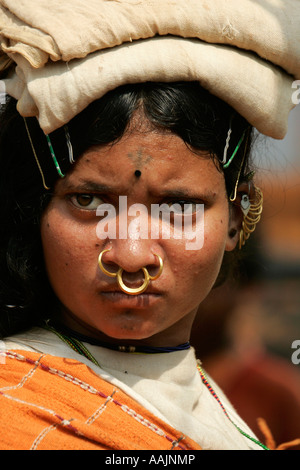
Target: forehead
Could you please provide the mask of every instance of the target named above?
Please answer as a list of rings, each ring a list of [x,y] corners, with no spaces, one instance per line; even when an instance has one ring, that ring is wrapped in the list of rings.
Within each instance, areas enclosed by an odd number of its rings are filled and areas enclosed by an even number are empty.
[[[167,187],[176,184],[187,189],[201,185],[207,188],[224,188],[224,176],[216,167],[210,155],[205,152],[191,150],[181,138],[169,132],[148,128],[133,129],[125,134],[118,142],[103,146],[93,146],[84,152],[67,178],[68,182],[88,180],[94,180],[104,183],[119,185],[120,189],[134,184],[134,176],[138,169],[141,175],[140,181],[146,186],[156,186]]]

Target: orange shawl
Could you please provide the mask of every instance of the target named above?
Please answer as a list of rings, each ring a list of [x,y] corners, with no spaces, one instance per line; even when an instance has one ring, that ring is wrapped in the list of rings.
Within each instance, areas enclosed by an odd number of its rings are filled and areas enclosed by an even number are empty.
[[[5,450],[134,450],[201,450],[198,444],[156,417],[118,388],[102,379],[86,365],[73,359],[61,358],[43,354],[24,351],[9,351],[3,354],[0,369],[0,449]]]

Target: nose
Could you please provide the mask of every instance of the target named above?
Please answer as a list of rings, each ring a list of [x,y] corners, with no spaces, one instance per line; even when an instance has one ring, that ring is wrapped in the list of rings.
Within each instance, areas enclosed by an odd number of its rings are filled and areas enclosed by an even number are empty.
[[[133,274],[139,272],[143,267],[150,271],[152,276],[152,271],[159,267],[159,260],[157,254],[163,259],[160,247],[154,245],[145,240],[129,241],[131,240],[114,240],[104,249],[107,250],[103,255],[103,262],[115,268],[122,268],[124,272]]]
[[[135,241],[121,240],[115,240],[99,254],[99,266],[102,271],[110,277],[116,277],[120,288],[124,291],[130,294],[137,294],[146,290],[150,282],[155,280],[161,275],[163,267],[163,258],[158,247],[156,247],[144,240]]]

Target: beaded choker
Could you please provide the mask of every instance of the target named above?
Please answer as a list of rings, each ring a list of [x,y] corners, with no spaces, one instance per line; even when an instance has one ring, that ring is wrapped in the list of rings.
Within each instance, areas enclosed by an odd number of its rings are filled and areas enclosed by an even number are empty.
[[[188,342],[179,345],[175,347],[160,347],[142,346],[122,345],[118,345],[111,343],[103,342],[96,339],[79,333],[67,327],[62,325],[52,326],[48,323],[46,326],[46,328],[54,333],[75,350],[75,351],[80,352],[78,348],[82,348],[82,342],[101,347],[121,352],[131,353],[150,354],[168,353],[190,349],[190,343]]]

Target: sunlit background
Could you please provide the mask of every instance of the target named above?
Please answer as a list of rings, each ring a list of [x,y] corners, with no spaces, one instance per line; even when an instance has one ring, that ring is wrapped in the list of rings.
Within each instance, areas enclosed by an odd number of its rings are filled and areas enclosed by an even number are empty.
[[[262,187],[264,194],[264,210],[261,222],[249,240],[245,252],[245,259],[241,261],[241,270],[244,276],[235,283],[228,283],[216,289],[199,310],[192,339],[203,365],[225,392],[240,414],[257,434],[260,439],[264,438],[257,424],[257,418],[262,417],[267,421],[277,444],[295,439],[300,437],[300,364],[294,364],[292,360],[292,345],[295,340],[300,340],[300,105],[290,113],[288,134],[282,142],[259,135],[254,144],[254,162],[257,167],[255,178],[258,186]]]

